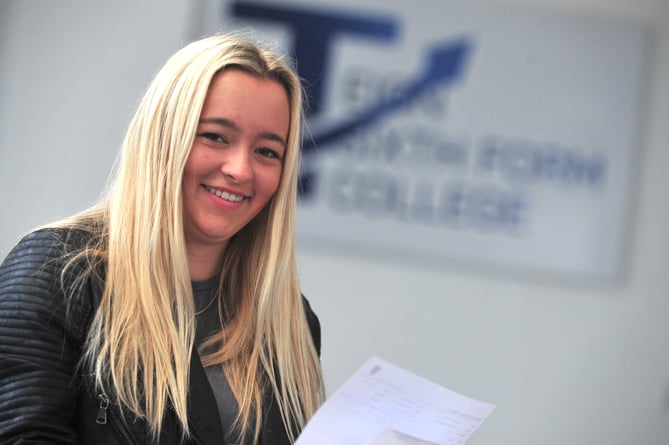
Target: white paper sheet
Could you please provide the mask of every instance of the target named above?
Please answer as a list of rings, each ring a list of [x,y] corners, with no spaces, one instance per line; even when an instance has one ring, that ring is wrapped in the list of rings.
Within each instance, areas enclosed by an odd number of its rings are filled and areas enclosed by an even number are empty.
[[[459,394],[376,357],[372,357],[333,394],[327,400],[314,416],[296,441],[296,445],[460,445],[466,441],[494,409],[494,405],[476,400]]]

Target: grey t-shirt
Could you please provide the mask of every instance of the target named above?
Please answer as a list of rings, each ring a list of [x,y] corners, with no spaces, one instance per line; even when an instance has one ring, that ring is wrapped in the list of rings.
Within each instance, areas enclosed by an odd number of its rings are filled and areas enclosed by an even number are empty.
[[[192,282],[196,313],[196,330],[195,343],[196,347],[211,335],[220,330],[222,325],[218,309],[218,302],[215,296],[218,285],[218,277],[209,280]],[[204,369],[216,398],[223,428],[225,444],[234,444],[241,442],[237,428],[233,430],[232,425],[238,414],[239,407],[221,367],[217,366],[211,366]]]

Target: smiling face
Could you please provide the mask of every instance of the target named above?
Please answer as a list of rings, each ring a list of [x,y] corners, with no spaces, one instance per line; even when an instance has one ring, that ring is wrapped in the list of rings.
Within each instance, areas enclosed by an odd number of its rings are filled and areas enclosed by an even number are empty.
[[[261,78],[238,69],[227,69],[214,78],[209,88],[200,118],[194,142],[185,166],[182,189],[183,198],[185,238],[189,256],[216,256],[219,262],[229,239],[241,229],[262,210],[277,190],[281,177],[290,120],[289,100],[285,88],[276,81]]]

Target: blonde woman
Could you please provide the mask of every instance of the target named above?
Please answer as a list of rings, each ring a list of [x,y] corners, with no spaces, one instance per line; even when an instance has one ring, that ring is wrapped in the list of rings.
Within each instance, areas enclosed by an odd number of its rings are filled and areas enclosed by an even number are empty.
[[[295,263],[294,224],[302,111],[300,82],[287,62],[275,53],[233,36],[214,36],[191,43],[170,58],[148,88],[127,131],[115,177],[105,197],[92,209],[26,235],[0,266],[0,443],[177,444],[291,444],[322,401],[319,322],[300,292]]]

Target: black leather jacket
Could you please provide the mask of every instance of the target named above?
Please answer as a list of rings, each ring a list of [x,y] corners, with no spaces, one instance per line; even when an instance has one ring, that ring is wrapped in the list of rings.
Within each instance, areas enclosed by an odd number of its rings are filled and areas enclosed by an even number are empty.
[[[77,293],[79,300],[67,310],[61,284],[64,252],[84,243],[86,237],[80,232],[61,229],[48,229],[34,232],[25,237],[8,255],[0,267],[0,444],[140,444],[149,443],[148,430],[144,422],[129,416],[91,390],[90,379],[77,371],[76,367],[89,326],[101,295],[101,286],[92,278],[80,284]],[[216,401],[197,353],[191,356],[188,416],[192,436],[184,442],[174,412],[170,410],[165,414],[164,428],[159,439],[159,444],[220,444],[223,437]],[[261,445],[290,445],[275,401],[269,394],[264,409]],[[305,299],[305,309],[316,347],[320,354],[320,324]],[[65,283],[69,283],[69,276],[64,276]]]

